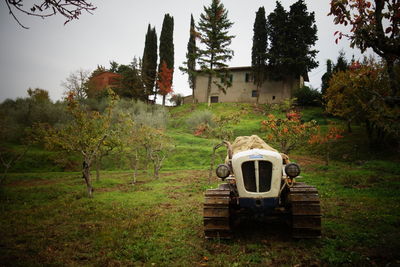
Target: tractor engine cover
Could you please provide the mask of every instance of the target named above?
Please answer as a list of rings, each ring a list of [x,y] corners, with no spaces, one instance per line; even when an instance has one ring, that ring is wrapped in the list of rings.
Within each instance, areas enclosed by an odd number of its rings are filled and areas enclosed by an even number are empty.
[[[239,198],[278,198],[281,185],[282,169],[282,157],[280,153],[274,151],[262,149],[251,149],[234,154],[232,158],[232,166],[235,174]]]

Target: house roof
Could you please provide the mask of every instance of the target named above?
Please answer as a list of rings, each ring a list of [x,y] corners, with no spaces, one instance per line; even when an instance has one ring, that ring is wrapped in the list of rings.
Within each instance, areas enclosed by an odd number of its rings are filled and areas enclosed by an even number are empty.
[[[252,67],[250,66],[243,66],[239,67],[230,67],[226,68],[227,70],[234,71],[251,71]],[[199,69],[197,70],[195,71],[197,72],[201,72],[201,70]]]
[[[117,86],[119,82],[118,78],[122,77],[122,75],[120,74],[115,73],[107,71],[105,71],[100,73],[90,78],[90,81],[92,85],[95,89],[100,90],[108,86]]]
[[[107,75],[105,76],[110,76],[119,77],[123,75],[116,73],[108,71],[104,71],[102,72],[101,72],[97,74],[94,76],[93,75],[93,79],[95,77],[102,76]]]

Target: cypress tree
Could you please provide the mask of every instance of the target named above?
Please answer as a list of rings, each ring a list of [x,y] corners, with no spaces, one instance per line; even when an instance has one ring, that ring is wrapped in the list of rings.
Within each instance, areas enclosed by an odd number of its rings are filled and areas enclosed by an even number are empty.
[[[297,76],[302,75],[308,72],[312,69],[318,67],[318,63],[315,59],[318,51],[312,48],[318,39],[317,34],[317,28],[315,22],[315,16],[314,12],[308,13],[306,5],[303,0],[300,0],[290,6],[289,17],[289,26],[291,30],[289,36],[292,40],[296,40],[291,42],[292,46],[290,50],[289,50],[292,61],[290,65],[290,70]]]
[[[173,75],[174,67],[174,48],[173,37],[174,21],[173,17],[168,14],[165,14],[163,22],[162,29],[160,36],[160,43],[159,50],[160,60],[158,69],[158,73],[160,73],[162,64],[165,62],[168,69],[173,71],[172,72],[171,81],[171,86],[172,84]],[[165,105],[165,101],[166,95],[163,95],[163,105]]]
[[[273,78],[278,79],[282,79],[285,71],[285,65],[287,65],[287,57],[288,51],[287,47],[289,46],[287,38],[288,29],[288,14],[284,9],[280,2],[276,2],[276,7],[273,12],[268,15],[267,30],[270,43],[269,51],[267,55],[269,72]],[[293,40],[290,41],[293,42]]]
[[[229,67],[225,63],[232,58],[233,54],[232,50],[228,48],[234,36],[228,35],[228,30],[233,24],[228,18],[228,12],[224,7],[220,0],[213,0],[209,7],[204,6],[204,11],[200,16],[200,20],[197,28],[200,40],[204,47],[204,49],[200,48],[197,51],[198,60],[202,73],[207,74],[208,76],[207,94],[206,95],[209,107],[211,103],[210,95],[211,91],[212,77],[215,76],[222,79],[222,83],[215,82],[219,89],[226,93],[226,88],[231,86],[231,82],[228,78],[229,74],[226,68]]]
[[[332,62],[329,58],[326,63],[327,69],[326,71],[321,78],[322,83],[321,86],[321,93],[323,97],[326,95],[326,90],[329,86],[329,82],[332,76]],[[323,99],[324,104],[325,102],[324,98]]]
[[[259,101],[259,96],[260,94],[259,89],[264,81],[265,79],[265,74],[267,62],[267,50],[268,42],[267,27],[265,15],[265,11],[264,7],[260,7],[258,11],[256,12],[256,16],[253,29],[254,34],[253,35],[252,58],[252,65],[254,82],[257,87],[257,104]]]
[[[154,91],[154,87],[157,74],[157,61],[158,57],[157,52],[157,36],[155,28],[151,28],[151,26],[149,23],[145,40],[145,44],[142,61],[142,77],[145,89],[144,92],[144,100],[148,102],[148,98]]]
[[[196,32],[194,19],[192,14],[191,13],[191,18],[189,34],[189,40],[187,46],[186,60],[184,63],[183,61],[184,67],[180,67],[181,71],[188,74],[188,80],[189,86],[192,90],[192,100],[194,104],[195,102],[195,92],[196,70],[196,59],[197,55],[196,54],[197,49],[196,46]]]
[[[315,16],[313,12],[309,13],[303,0],[299,0],[290,7],[290,11],[286,12],[280,3],[276,1],[276,8],[268,17],[268,32],[271,45],[269,50],[268,57],[270,70],[274,78],[281,79],[286,76],[297,77],[306,73],[312,69],[318,66],[318,62],[314,61],[318,51],[312,49],[317,39],[317,29],[315,23]]]

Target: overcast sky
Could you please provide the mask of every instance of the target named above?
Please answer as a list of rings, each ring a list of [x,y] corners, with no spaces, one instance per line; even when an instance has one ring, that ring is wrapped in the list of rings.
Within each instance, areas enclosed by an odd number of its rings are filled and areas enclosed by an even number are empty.
[[[49,91],[51,99],[58,100],[62,98],[64,90],[61,84],[71,72],[81,69],[94,70],[99,65],[109,68],[109,61],[113,60],[121,64],[129,64],[134,56],[142,57],[148,23],[155,27],[159,39],[164,14],[168,13],[174,17],[175,72],[174,77],[174,91],[186,95],[192,94],[185,76],[177,69],[185,59],[186,48],[189,37],[190,16],[191,12],[197,22],[204,5],[209,5],[212,1],[190,0],[148,0],[144,1],[132,0],[92,1],[97,7],[93,15],[83,13],[79,20],[73,21],[64,26],[64,19],[60,16],[48,18],[44,20],[16,13],[22,23],[31,28],[27,30],[20,27],[9,14],[4,1],[0,1],[0,31],[1,35],[0,56],[0,102],[7,98],[25,97],[27,89],[38,87]],[[250,0],[246,1],[230,0],[221,0],[229,12],[228,17],[234,24],[231,29],[231,34],[235,35],[231,46],[235,54],[229,65],[233,67],[251,65],[251,49],[255,14],[260,6],[264,6],[268,15],[275,7],[275,0]],[[333,24],[333,18],[326,16],[329,12],[329,0],[306,0],[309,12],[315,12],[318,37],[316,48],[319,52],[317,56],[320,66],[309,73],[311,87],[320,88],[321,77],[325,71],[327,58],[336,60],[339,49],[344,49],[349,59],[354,54],[356,58],[362,57],[359,50],[351,49],[347,40],[342,40],[339,45],[335,45],[333,33],[340,28]],[[295,0],[281,0],[282,5],[288,10]]]

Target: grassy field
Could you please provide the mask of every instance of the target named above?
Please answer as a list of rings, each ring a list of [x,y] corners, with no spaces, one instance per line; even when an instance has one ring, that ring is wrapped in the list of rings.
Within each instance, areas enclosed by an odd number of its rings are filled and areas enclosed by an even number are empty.
[[[39,173],[13,174],[1,195],[0,263],[7,266],[46,265],[108,265],[193,266],[200,265],[223,266],[270,265],[304,266],[317,265],[385,265],[389,263],[399,263],[400,234],[399,230],[400,206],[399,201],[400,175],[396,167],[385,162],[374,161],[359,167],[340,164],[322,169],[317,159],[298,156],[297,161],[305,167],[304,181],[318,187],[321,197],[323,212],[323,238],[319,240],[305,240],[295,241],[290,238],[289,229],[278,222],[248,222],[237,226],[235,239],[231,241],[204,241],[202,230],[202,202],[204,189],[209,188],[206,171],[188,170],[164,172],[159,180],[151,180],[144,175],[139,178],[138,184],[131,185],[131,172],[102,172],[102,180],[95,183],[95,199],[88,199],[79,173]]]
[[[230,241],[217,240],[205,241],[202,226],[202,202],[205,189],[215,187],[219,182],[215,177],[212,184],[208,184],[208,167],[212,147],[218,140],[195,137],[186,129],[185,120],[194,109],[190,104],[172,110],[168,133],[175,141],[177,149],[166,163],[160,179],[154,181],[149,173],[141,172],[137,184],[132,185],[132,171],[102,171],[100,181],[94,181],[94,199],[87,198],[81,172],[34,172],[12,173],[0,193],[0,265],[9,266],[208,266],[334,266],[342,265],[371,266],[394,266],[400,264],[400,173],[397,161],[370,154],[363,146],[362,129],[355,126],[353,135],[345,138],[336,147],[331,165],[326,166],[319,156],[304,150],[295,151],[290,158],[302,165],[304,181],[317,187],[320,193],[323,212],[322,238],[318,240],[291,240],[288,227],[278,221],[246,221],[236,226],[234,239]],[[234,110],[242,112],[240,124],[232,126],[235,135],[260,133],[259,124],[264,115],[260,112],[254,113],[251,105],[213,105],[213,114],[220,115]],[[323,125],[326,119],[317,109],[305,110],[305,116],[316,119]],[[111,158],[106,164],[112,165]],[[353,152],[355,144],[358,152]],[[196,108],[205,109],[205,105]]]

